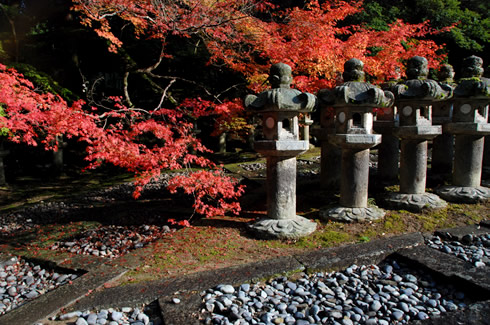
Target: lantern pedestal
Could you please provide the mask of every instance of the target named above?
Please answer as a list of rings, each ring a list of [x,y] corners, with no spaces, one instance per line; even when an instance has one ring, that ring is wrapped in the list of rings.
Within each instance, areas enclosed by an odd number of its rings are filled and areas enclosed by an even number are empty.
[[[373,134],[337,134],[330,137],[330,142],[342,148],[341,183],[340,206],[321,211],[320,215],[323,219],[336,221],[349,222],[355,222],[371,220],[376,220],[383,217],[385,213],[382,209],[375,207],[368,207],[369,154],[370,149],[381,142],[381,135]]]
[[[433,138],[441,134],[441,126],[408,126],[404,127],[399,127],[396,133],[401,139],[400,174],[400,189],[399,193],[389,193],[384,200],[384,204],[391,209],[400,209],[419,212],[425,209],[440,209],[446,207],[447,203],[439,198],[437,195],[425,192],[427,172],[427,148],[428,140]]]
[[[448,125],[448,131],[454,134],[456,138],[455,145],[455,152],[454,165],[452,177],[452,185],[438,188],[437,193],[447,201],[461,203],[474,203],[483,202],[490,199],[490,189],[481,185],[482,166],[484,147],[484,135],[490,135],[490,124],[486,123],[452,123]]]
[[[256,151],[266,156],[267,164],[267,179],[266,183],[267,201],[267,217],[257,221],[249,226],[251,230],[263,237],[268,238],[297,238],[309,235],[316,230],[316,223],[303,217],[296,215],[296,156],[306,151],[309,145],[309,141],[257,141],[254,146]]]

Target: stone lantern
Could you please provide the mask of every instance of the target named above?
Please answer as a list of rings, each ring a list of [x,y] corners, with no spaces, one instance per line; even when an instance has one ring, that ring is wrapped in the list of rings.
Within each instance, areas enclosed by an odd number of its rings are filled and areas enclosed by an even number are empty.
[[[325,210],[320,213],[324,219],[348,222],[370,220],[374,220],[384,216],[384,211],[376,207],[368,207],[369,150],[381,142],[381,135],[373,134],[373,108],[380,107],[388,107],[393,105],[394,99],[392,92],[386,92],[364,81],[363,62],[357,59],[351,59],[345,63],[343,77],[345,82],[328,93],[324,92],[323,100],[335,108],[335,134],[329,135],[329,141],[342,149],[340,193],[340,206]]]
[[[279,62],[271,67],[269,79],[273,89],[261,93],[257,96],[249,94],[245,99],[246,108],[253,111],[262,116],[262,130],[264,139],[254,143],[254,149],[266,157],[267,163],[267,217],[256,222],[250,226],[252,230],[265,237],[280,238],[296,238],[310,234],[316,229],[316,223],[303,217],[296,215],[296,156],[309,149],[309,139],[300,137],[299,118],[300,113],[308,114],[313,111],[316,105],[316,97],[308,93],[303,93],[290,87],[292,80],[291,67]]]
[[[453,104],[452,100],[447,100],[443,101],[439,101],[432,104],[432,123],[435,125],[442,125],[442,134],[437,136],[433,139],[432,150],[432,156],[431,171],[434,176],[448,174],[451,172],[452,168],[454,140],[454,136],[447,131],[447,124],[451,122],[453,111]],[[454,71],[452,66],[448,64],[442,64],[438,72],[439,85],[445,90],[452,93],[457,84],[453,81],[454,76]]]
[[[462,77],[454,91],[454,104],[452,122],[447,125],[448,132],[455,135],[455,146],[454,163],[452,175],[452,185],[439,188],[436,192],[447,201],[473,203],[480,201],[484,201],[490,198],[490,189],[481,185],[482,166],[485,135],[490,135],[489,113],[490,95],[490,83],[488,79],[481,78],[483,71],[483,59],[472,55],[463,61]]]
[[[445,207],[447,203],[434,194],[425,193],[427,169],[427,154],[428,140],[433,138],[442,133],[442,127],[438,125],[432,125],[432,103],[446,99],[452,94],[442,89],[436,81],[427,79],[428,71],[428,62],[424,57],[414,56],[407,63],[407,80],[393,88],[395,93],[396,105],[399,109],[399,126],[394,133],[401,139],[400,170],[400,193],[389,193],[384,199],[385,204],[391,208],[419,211],[425,208],[435,209]]]

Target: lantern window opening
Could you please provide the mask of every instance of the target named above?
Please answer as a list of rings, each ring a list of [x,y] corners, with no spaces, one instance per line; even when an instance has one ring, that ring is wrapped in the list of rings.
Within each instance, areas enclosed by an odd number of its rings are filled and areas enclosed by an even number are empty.
[[[282,122],[282,126],[286,131],[291,132],[291,123],[289,119],[284,119]]]
[[[484,105],[479,105],[475,111],[476,113],[476,118],[481,121],[486,122],[488,121],[488,106]]]
[[[362,121],[362,117],[360,113],[354,113],[352,116],[352,127],[355,128],[362,128],[363,126]]]

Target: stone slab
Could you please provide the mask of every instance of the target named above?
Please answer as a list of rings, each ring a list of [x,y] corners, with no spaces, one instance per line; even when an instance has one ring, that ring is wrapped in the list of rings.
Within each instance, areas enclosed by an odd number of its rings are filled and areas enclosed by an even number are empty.
[[[260,153],[265,156],[290,156],[292,157],[301,154],[309,149],[309,141],[295,141],[293,140],[289,141],[282,140],[280,141],[256,141],[254,144],[254,150]]]
[[[160,297],[177,297],[183,301],[181,307],[185,305],[184,300],[187,293],[192,292],[197,294],[201,291],[211,288],[223,283],[232,284],[238,284],[250,281],[254,279],[262,279],[290,272],[300,271],[304,269],[298,261],[292,257],[281,257],[276,259],[262,261],[192,274],[180,277],[168,277],[164,279],[135,284],[130,284],[106,289],[100,292],[95,293],[78,301],[65,310],[70,311],[98,308],[123,307],[134,307],[143,304],[147,304],[156,300]],[[166,314],[166,318],[172,319],[173,316]],[[189,324],[185,322],[176,324]],[[192,310],[188,305],[187,310]]]
[[[397,255],[405,260],[409,261],[411,265],[422,265],[426,268],[434,272],[441,274],[453,283],[458,282],[463,285],[468,292],[477,293],[483,298],[490,299],[490,272],[490,268],[486,267],[481,267],[477,268],[470,263],[449,254],[436,250],[424,245],[398,250]]]
[[[328,138],[331,143],[338,146],[343,147],[341,148],[356,149],[361,150],[371,148],[375,146],[380,143],[382,136],[378,134],[336,134],[330,136]]]
[[[470,325],[486,325],[490,324],[490,299],[485,301],[479,302],[469,305],[465,310],[461,311],[445,313],[438,316],[431,316],[431,318],[423,321],[417,320],[411,322],[410,324],[417,325],[463,325],[461,324]]]
[[[305,253],[300,255],[296,255],[297,260],[305,267],[308,272],[313,272],[319,270],[340,270],[348,267],[353,264],[377,264],[389,255],[400,249],[424,243],[424,237],[418,232],[409,234],[376,240],[371,242],[318,250]]]
[[[401,126],[394,131],[394,134],[401,138],[406,139],[431,139],[441,134],[442,134],[442,126],[438,125],[432,125],[430,126]]]
[[[449,238],[453,240],[460,241],[465,235],[469,234],[477,236],[489,233],[490,231],[490,220],[481,221],[480,225],[470,225],[463,227],[443,229],[435,232],[435,235],[439,236],[445,239]]]
[[[445,130],[452,134],[475,135],[490,135],[490,123],[469,123],[461,122],[459,123],[450,123],[446,125]]]

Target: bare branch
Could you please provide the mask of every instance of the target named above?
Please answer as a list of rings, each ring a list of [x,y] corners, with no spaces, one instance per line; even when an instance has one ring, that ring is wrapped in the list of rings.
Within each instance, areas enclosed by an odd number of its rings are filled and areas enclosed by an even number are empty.
[[[162,106],[164,100],[166,96],[167,92],[172,85],[172,84],[176,82],[176,79],[172,79],[164,90],[159,103],[158,106],[152,111],[156,111],[159,110]]]
[[[133,107],[134,106],[132,102],[131,101],[128,89],[129,85],[129,83],[128,81],[130,72],[128,71],[126,71],[124,75],[123,82],[123,87],[125,99],[129,107]]]

